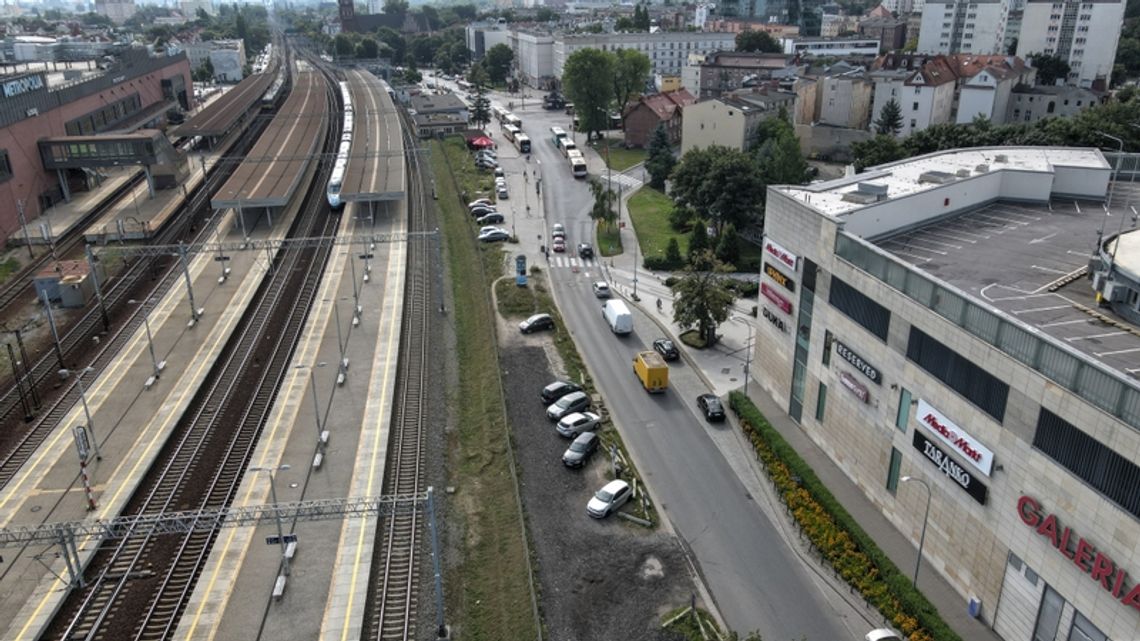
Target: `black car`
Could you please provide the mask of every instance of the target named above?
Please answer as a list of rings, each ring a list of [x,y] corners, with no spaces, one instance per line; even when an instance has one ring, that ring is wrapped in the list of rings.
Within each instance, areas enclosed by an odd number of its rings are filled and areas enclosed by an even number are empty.
[[[592,432],[584,432],[579,434],[564,453],[562,459],[563,463],[568,467],[575,468],[584,466],[590,456],[598,447],[599,439],[596,433]]]
[[[471,215],[475,218],[477,218],[493,213],[499,213],[495,207],[487,206],[477,206],[471,208],[470,211]]]
[[[556,401],[567,394],[582,390],[582,387],[572,382],[559,380],[548,385],[541,391],[541,397],[543,402],[548,405]]]
[[[491,212],[479,217],[476,222],[482,226],[494,224],[501,224],[505,222],[505,218],[501,213],[495,212]]]
[[[528,334],[537,331],[549,329],[553,330],[555,326],[552,317],[548,314],[536,314],[523,321],[519,324],[520,331],[524,334]]]
[[[663,338],[653,340],[653,348],[667,361],[677,360],[680,356],[679,351],[671,340]]]
[[[721,421],[725,420],[725,414],[723,406],[720,400],[716,395],[710,394],[704,394],[697,397],[697,405],[703,412],[708,421]]]
[[[594,258],[594,249],[591,244],[587,243],[580,243],[578,246],[578,254],[580,258]]]

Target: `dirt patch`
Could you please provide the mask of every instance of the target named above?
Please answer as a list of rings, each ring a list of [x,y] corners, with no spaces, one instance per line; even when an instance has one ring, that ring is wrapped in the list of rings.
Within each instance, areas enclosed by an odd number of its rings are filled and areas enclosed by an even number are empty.
[[[682,638],[660,628],[661,613],[689,603],[694,587],[683,552],[673,535],[661,530],[647,530],[614,517],[599,521],[589,517],[584,510],[588,499],[609,478],[609,461],[603,452],[596,453],[586,468],[573,470],[561,464],[561,455],[569,444],[548,421],[539,394],[543,386],[562,374],[551,369],[544,343],[550,343],[550,337],[528,336],[526,341],[505,341],[500,352],[507,402],[507,409],[517,456],[522,495],[541,594],[541,606],[549,638],[563,640],[590,639],[669,640]]]

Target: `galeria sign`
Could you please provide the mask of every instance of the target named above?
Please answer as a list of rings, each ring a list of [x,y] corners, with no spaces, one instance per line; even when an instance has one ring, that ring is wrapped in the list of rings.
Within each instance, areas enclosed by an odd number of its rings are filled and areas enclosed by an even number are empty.
[[[993,463],[993,453],[979,441],[948,419],[924,400],[919,399],[916,412],[916,420],[941,441],[946,444],[965,457],[968,462],[984,474],[990,476]]]
[[[1128,585],[1126,570],[1115,563],[1112,558],[1099,551],[1085,539],[1076,535],[1068,526],[1062,527],[1055,514],[1043,515],[1041,505],[1032,497],[1023,494],[1018,501],[1017,506],[1018,515],[1023,523],[1035,530],[1037,534],[1047,539],[1052,546],[1062,555],[1070,560],[1102,588],[1122,603],[1140,611],[1140,584]]]

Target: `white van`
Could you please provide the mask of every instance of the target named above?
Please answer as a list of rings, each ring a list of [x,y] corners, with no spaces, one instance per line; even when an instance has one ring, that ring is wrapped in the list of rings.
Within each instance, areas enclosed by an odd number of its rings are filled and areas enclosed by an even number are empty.
[[[614,299],[609,299],[603,306],[603,316],[613,332],[616,334],[630,334],[633,330],[633,324],[631,312],[622,300]]]

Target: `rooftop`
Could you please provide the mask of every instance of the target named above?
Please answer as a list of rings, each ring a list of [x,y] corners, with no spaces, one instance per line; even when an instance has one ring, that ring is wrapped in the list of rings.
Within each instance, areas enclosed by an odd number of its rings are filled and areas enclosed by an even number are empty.
[[[1038,172],[1051,172],[1055,166],[1080,167],[1109,170],[1111,167],[1097,149],[1021,147],[994,147],[951,150],[917,157],[873,168],[861,174],[806,186],[779,186],[777,190],[810,206],[823,214],[840,217],[852,214],[872,205],[881,205],[883,200],[868,203],[855,200],[848,195],[858,193],[860,183],[871,183],[882,186],[886,191],[888,201],[943,187],[947,181],[940,181],[942,175],[957,181],[959,171],[966,171],[966,177],[980,175],[978,169],[984,165],[987,172],[1006,170]]]
[[[1090,282],[1082,276],[1052,291],[1053,287],[1084,269],[1092,253],[1104,212],[1100,203],[1061,201],[1040,205],[998,202],[875,243],[904,261],[1023,322],[1098,361],[1133,378],[1140,376],[1140,329],[1097,305]],[[1134,265],[1140,260],[1140,231],[1126,236],[1117,257],[1117,263]]]

